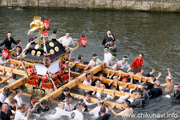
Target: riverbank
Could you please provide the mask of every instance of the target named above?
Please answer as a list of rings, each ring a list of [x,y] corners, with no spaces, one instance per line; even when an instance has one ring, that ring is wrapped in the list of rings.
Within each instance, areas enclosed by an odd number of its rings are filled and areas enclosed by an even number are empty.
[[[38,7],[55,8],[72,9],[76,9],[95,10],[122,10],[141,11],[149,11],[168,12],[180,12],[180,1],[178,0],[0,0],[0,6],[3,7]]]

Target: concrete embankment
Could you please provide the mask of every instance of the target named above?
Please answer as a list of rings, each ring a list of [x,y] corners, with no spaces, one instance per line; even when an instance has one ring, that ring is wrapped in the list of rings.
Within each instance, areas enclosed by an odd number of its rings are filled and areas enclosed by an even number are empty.
[[[24,7],[43,7],[58,8],[62,8],[69,9],[67,8],[80,9],[86,9],[90,10],[99,9],[106,10],[110,9],[113,10],[128,10],[147,11],[159,11],[176,12],[180,12],[180,0],[0,0],[0,6],[4,6],[13,7],[17,6]]]

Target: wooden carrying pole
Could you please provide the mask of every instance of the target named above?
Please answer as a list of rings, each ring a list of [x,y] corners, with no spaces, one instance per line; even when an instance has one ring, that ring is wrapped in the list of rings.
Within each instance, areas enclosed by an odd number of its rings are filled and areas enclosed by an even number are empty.
[[[21,78],[20,78],[14,82],[4,87],[8,87],[10,90],[18,88],[20,86],[25,84],[25,81],[26,77],[25,76]],[[2,92],[4,88],[2,88],[1,87],[0,92]]]
[[[113,106],[115,103],[115,107],[121,109],[122,109],[122,105],[117,103],[107,101],[107,105],[109,106]],[[83,99],[85,97],[83,95],[73,94],[75,93],[70,93],[72,97],[78,96],[77,99]],[[90,100],[91,102],[96,103],[98,100],[99,99],[93,98],[91,96]]]
[[[93,91],[94,90],[94,86],[87,85],[81,84],[79,84],[78,87],[79,88],[81,89]],[[132,94],[128,93],[125,94],[124,92],[116,91],[115,94],[115,96],[121,97],[126,95],[127,94],[131,95],[130,96],[130,98],[132,98]],[[113,91],[109,89],[105,89],[101,92],[105,94],[110,94],[111,95]],[[101,90],[101,88],[99,87],[97,87],[97,92],[100,92]]]
[[[22,64],[20,63],[22,62],[14,59],[9,59],[9,63],[13,63],[12,64],[16,63],[18,65]],[[34,67],[35,65],[31,63],[27,62],[24,62],[26,67]]]
[[[26,72],[22,70],[12,69],[12,73],[19,74],[19,75],[26,76]],[[0,66],[0,70],[4,70],[2,69],[4,68],[6,72],[10,72],[11,70],[11,68],[2,66]]]

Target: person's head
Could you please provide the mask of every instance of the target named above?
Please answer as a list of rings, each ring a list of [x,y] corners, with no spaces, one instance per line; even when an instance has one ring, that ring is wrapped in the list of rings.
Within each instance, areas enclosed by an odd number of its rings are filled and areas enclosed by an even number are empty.
[[[71,34],[67,33],[65,34],[66,38],[69,38],[71,36],[69,35]]]
[[[123,105],[123,106],[125,109],[130,107],[131,105],[130,101],[126,100]]]
[[[91,74],[92,73],[87,73],[86,76],[86,80],[89,81],[90,81],[92,77]]]
[[[111,29],[107,29],[107,35],[110,35],[111,33]]]
[[[84,99],[80,99],[79,103],[84,107],[85,105]]]
[[[154,83],[155,88],[161,87],[160,86],[160,81],[158,80],[157,79]]]
[[[2,102],[2,111],[6,113],[7,113],[9,105],[8,107],[8,103],[4,102],[3,104]]]
[[[91,96],[90,93],[86,92],[85,95],[85,99],[89,101]]]
[[[82,104],[78,103],[76,106],[76,109],[81,112],[83,107],[82,108]]]
[[[147,84],[145,83],[142,87],[142,89],[143,91],[147,91],[149,88]]]
[[[9,100],[13,99],[13,94],[10,90],[7,94],[7,96],[9,99]]]
[[[11,106],[14,107],[17,105],[17,100],[16,99],[12,99],[11,102]]]
[[[4,88],[2,93],[5,95],[9,92],[9,88],[7,87]]]
[[[116,90],[116,86],[115,85],[111,85],[111,90]]]
[[[180,91],[179,85],[178,84],[174,84],[174,92],[176,92]]]
[[[47,100],[42,100],[40,104],[42,108],[45,108],[46,107],[48,103]]]
[[[114,41],[112,40],[108,43],[112,46],[114,45]]]
[[[37,96],[34,94],[32,94],[30,98],[30,102],[32,103],[36,103],[37,101]]]
[[[64,94],[67,96],[70,92],[70,90],[67,86],[64,90]]]
[[[166,82],[171,82],[172,78],[170,76],[166,76]]]
[[[16,47],[16,52],[20,53],[21,49],[21,47],[19,46]]]
[[[16,40],[17,46],[21,46],[21,40],[17,40],[17,42]]]
[[[12,76],[13,79],[16,79],[16,74],[13,73]]]
[[[25,104],[21,104],[18,108],[21,112],[22,113],[24,113],[26,110],[26,108]]]
[[[128,76],[124,76],[123,78],[122,76],[122,82],[127,82],[128,80]]]
[[[102,107],[103,105],[104,107],[104,101],[100,99],[98,99],[98,106]]]
[[[72,97],[68,95],[67,96],[65,99],[65,100],[67,104],[71,104],[72,100]]]
[[[139,53],[139,54],[138,58],[141,59],[145,56],[144,55],[143,53]]]
[[[142,91],[137,91],[136,94],[135,98],[138,99],[136,98],[141,98],[142,96]]]
[[[21,89],[17,89],[16,91],[16,95],[20,97],[21,95],[22,97],[22,90]]]
[[[106,112],[106,107],[104,106],[103,105],[100,109],[101,114],[105,114]]]
[[[61,103],[58,103],[58,106],[60,109],[64,109],[65,105],[63,102],[59,102]]]
[[[108,47],[104,47],[104,52],[107,53],[109,52],[109,48]]]
[[[11,32],[8,32],[7,35],[7,36],[9,40],[11,36]]]
[[[101,83],[101,79],[100,81],[99,79],[95,81],[97,82],[95,83],[97,87],[100,87]]]
[[[118,80],[118,76],[113,76],[113,80],[117,80],[116,81]]]
[[[100,88],[101,88],[105,89],[105,85],[104,84],[100,84]]]
[[[97,54],[93,54],[92,57],[93,61],[96,61],[98,57]]]
[[[53,34],[57,34],[57,30],[55,28],[53,31]]]
[[[123,56],[123,59],[124,63],[128,61],[128,57],[127,56]]]
[[[78,58],[79,61],[83,61],[83,56],[81,55],[79,55]]]
[[[112,61],[115,61],[116,57],[117,57],[116,54],[112,54],[112,59],[111,57]]]

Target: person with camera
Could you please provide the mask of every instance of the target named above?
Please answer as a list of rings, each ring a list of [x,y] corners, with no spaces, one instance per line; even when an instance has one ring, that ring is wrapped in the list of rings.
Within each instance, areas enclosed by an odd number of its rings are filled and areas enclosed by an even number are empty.
[[[110,28],[109,30],[108,28],[107,33],[102,42],[102,45],[105,46],[107,42],[110,42],[111,40],[115,41],[115,36],[112,34]]]

